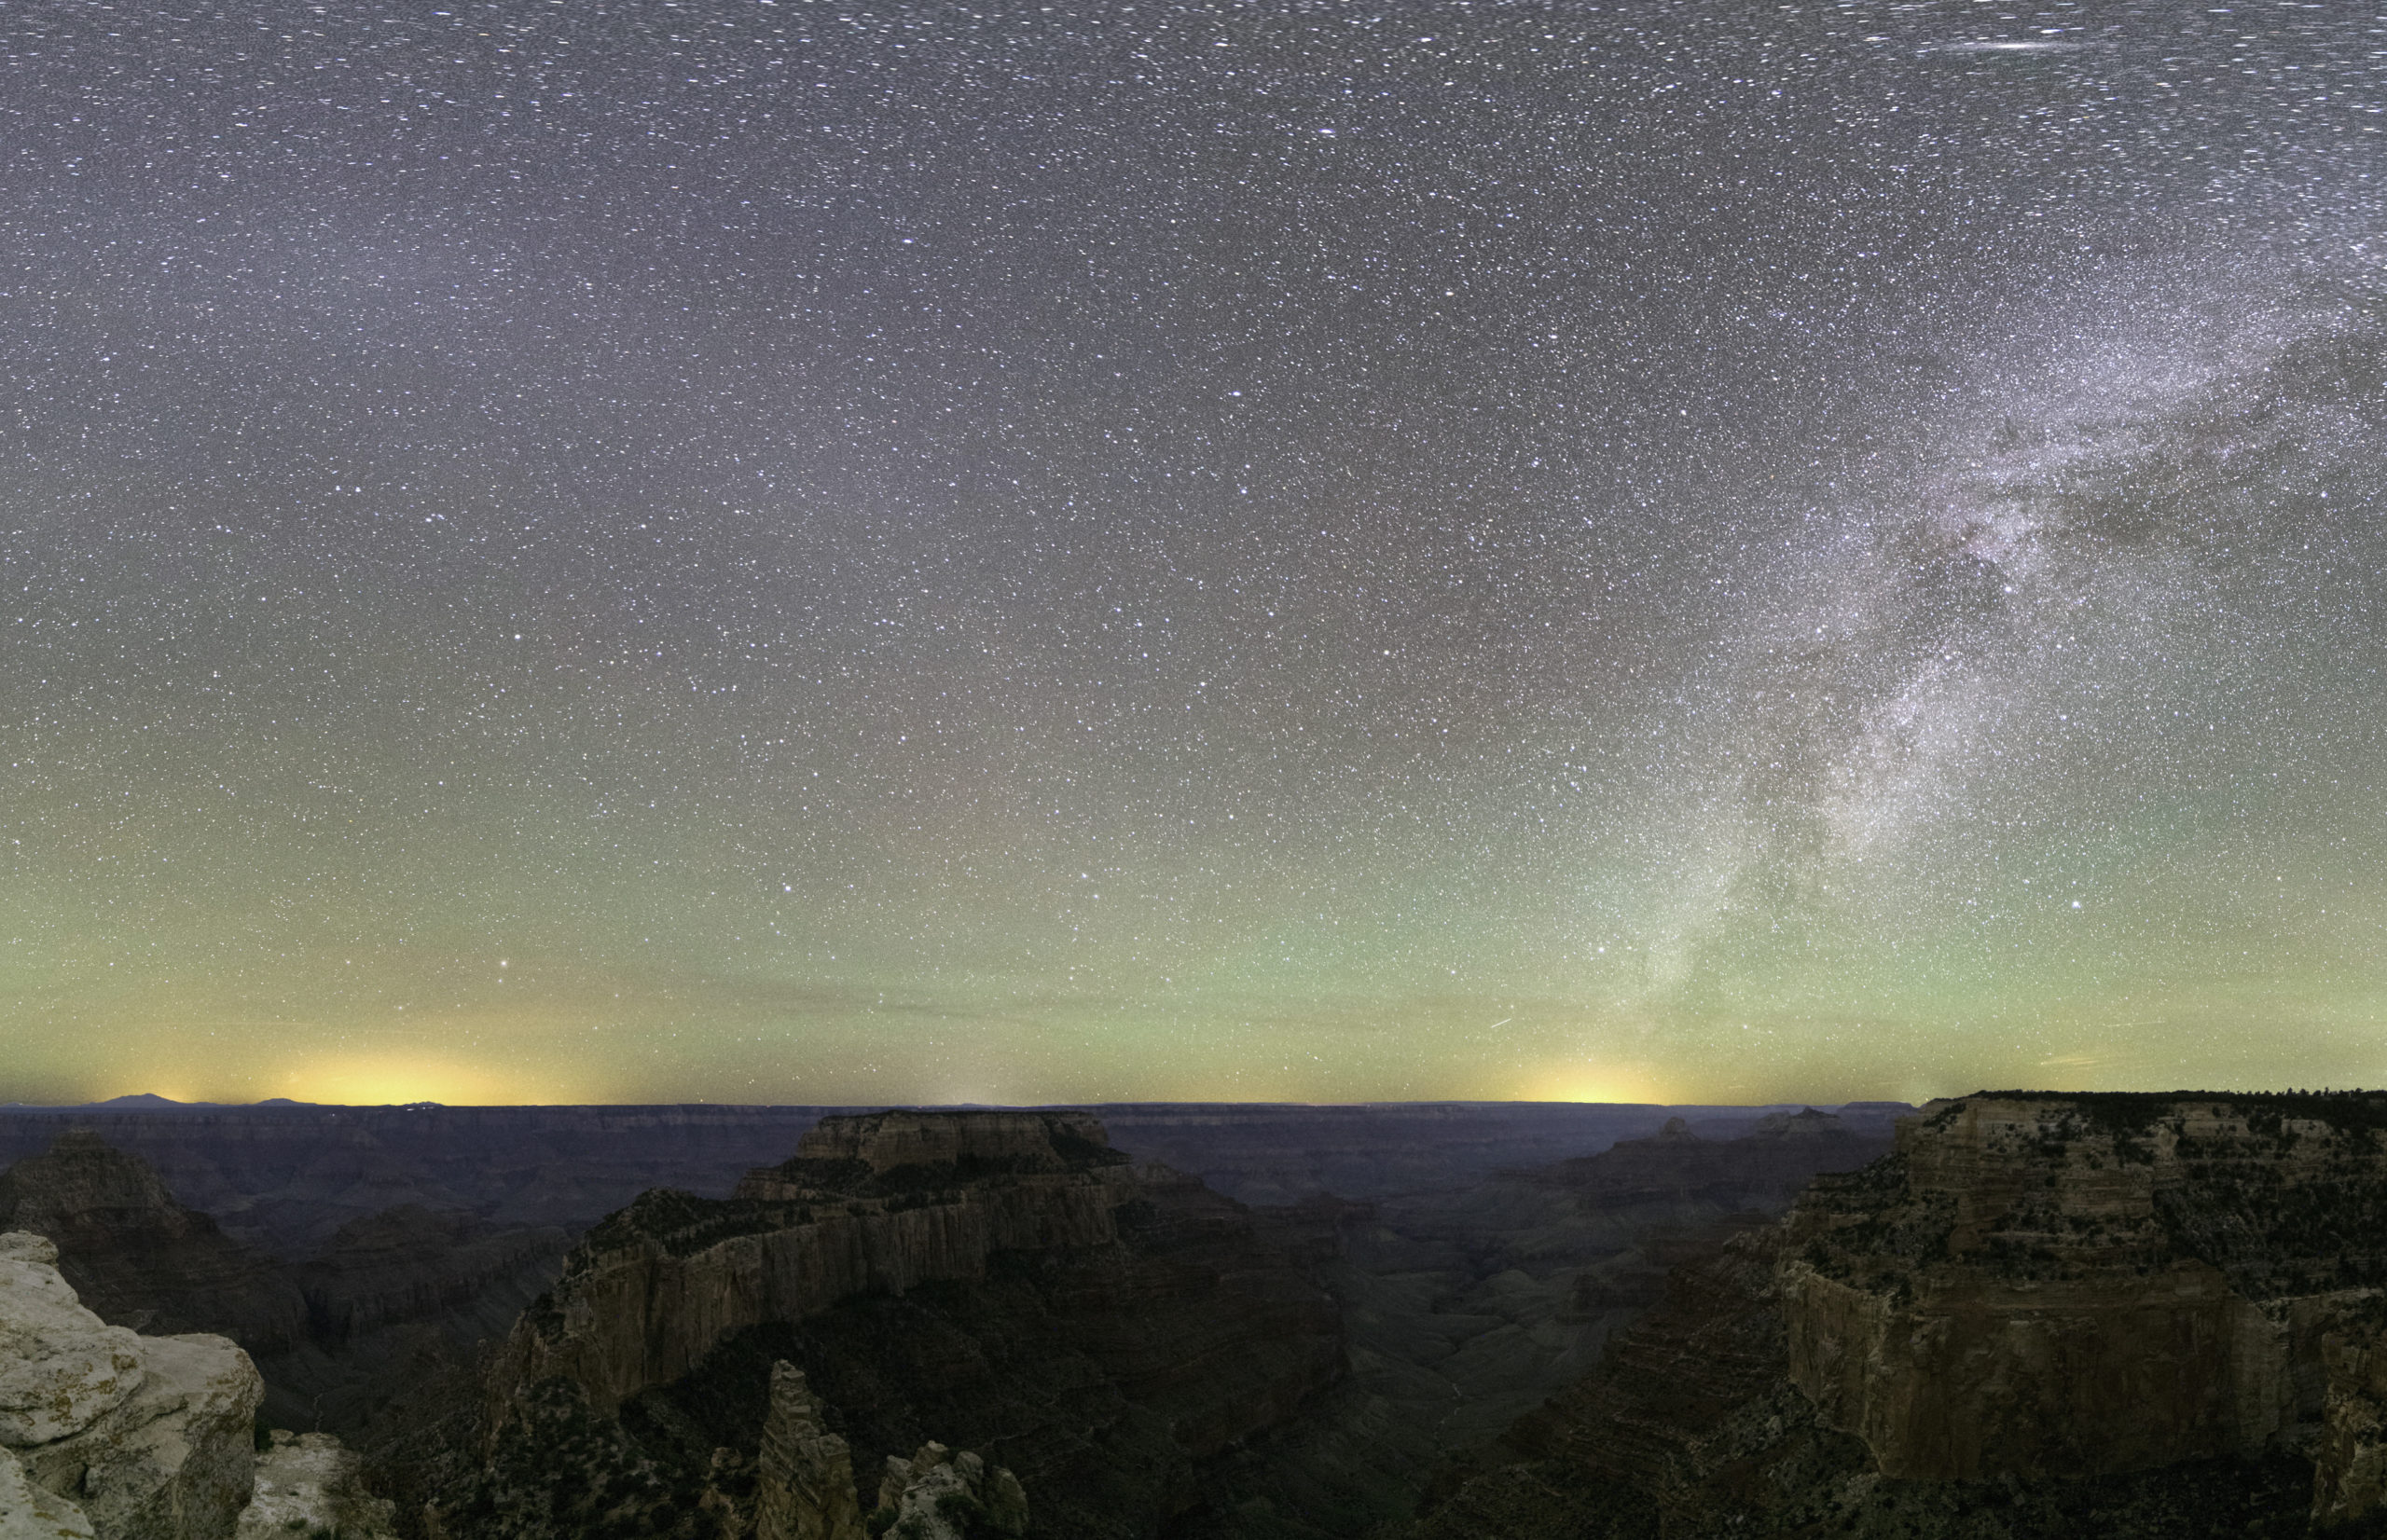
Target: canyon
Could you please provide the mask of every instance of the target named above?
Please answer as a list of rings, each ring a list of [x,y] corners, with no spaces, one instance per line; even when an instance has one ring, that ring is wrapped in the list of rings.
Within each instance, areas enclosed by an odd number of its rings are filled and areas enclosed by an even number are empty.
[[[76,1121],[13,1111],[0,1127],[46,1138],[0,1174],[0,1227],[26,1232],[11,1265],[79,1312],[54,1358],[87,1429],[144,1412],[193,1353],[252,1388],[197,1397],[214,1444],[279,1423],[254,1469],[218,1451],[191,1468],[201,1528],[233,1522],[241,1480],[299,1504],[340,1472],[347,1511],[425,1540],[860,1538],[903,1520],[922,1533],[1312,1540],[1848,1534],[1916,1537],[2351,1535],[2387,1530],[2387,1094],[1981,1094],[1922,1108],[1251,1108],[1213,1107],[1123,1109],[1131,1145],[1105,1111],[555,1110],[457,1118],[450,1131],[512,1153],[477,1175],[406,1121],[441,1109],[153,1109],[98,1118],[234,1193],[225,1217],[186,1206],[160,1170]],[[0,1507],[68,1535],[145,1522],[76,1449],[142,1441],[24,1425],[5,1433]],[[543,1176],[537,1148],[595,1149],[589,1172]],[[580,1208],[642,1176],[678,1175],[704,1190],[651,1181],[606,1214]],[[313,1427],[352,1435],[361,1461]]]
[[[52,1141],[14,1169],[86,1276],[132,1276],[112,1303],[130,1320],[189,1318],[200,1283],[235,1262],[261,1282],[218,1299],[212,1323],[258,1349],[268,1421],[347,1435],[407,1525],[447,1535],[598,1533],[673,1511],[730,1535],[766,1520],[770,1453],[815,1443],[768,1437],[775,1372],[801,1362],[822,1396],[819,1438],[853,1437],[865,1463],[987,1444],[1034,1489],[1036,1533],[1097,1533],[1104,1514],[1138,1514],[1181,1535],[1353,1535],[1407,1516],[1428,1477],[1594,1366],[1606,1339],[1649,1309],[1668,1269],[1777,1214],[1813,1171],[1853,1169],[1887,1148],[1893,1105],[1846,1107],[1838,1116],[1777,1108],[1507,1107],[1448,1104],[1404,1108],[1171,1107],[862,1118],[799,1110],[470,1109],[446,1126],[493,1163],[454,1165],[435,1108],[81,1109],[228,1188],[243,1239],[175,1203],[157,1172],[62,1115],[0,1114],[0,1131],[35,1129]],[[653,1187],[604,1217],[525,1203],[526,1173],[572,1140],[601,1148],[606,1181],[693,1175],[724,1198]],[[556,1497],[559,1471],[610,1501],[610,1516],[525,1518]],[[1248,1208],[1152,1157],[1155,1141],[1247,1196],[1293,1201]],[[741,1145],[792,1134],[765,1162],[724,1173]],[[669,1129],[642,1165],[635,1129]],[[534,1226],[501,1217],[545,1212],[569,1222]],[[1111,1148],[1123,1109],[1135,1152]],[[596,1190],[586,1176],[547,1192]]]
[[[47,1151],[70,1129],[145,1162],[180,1203],[212,1217],[228,1236],[292,1260],[324,1244],[343,1225],[405,1205],[472,1214],[495,1226],[585,1228],[654,1187],[724,1195],[749,1170],[782,1160],[822,1116],[873,1111],[872,1107],[670,1106],[485,1107],[179,1104],[150,1096],[79,1107],[0,1107],[0,1166]],[[1115,1104],[1089,1107],[1120,1147],[1198,1177],[1221,1195],[1256,1205],[1282,1205],[1326,1194],[1359,1200],[1476,1182],[1498,1171],[1592,1154],[1621,1139],[1647,1136],[1675,1116],[1709,1134],[1745,1129],[1760,1117],[1796,1107],[1671,1107],[1630,1104],[1421,1103],[1315,1107],[1258,1104]]]

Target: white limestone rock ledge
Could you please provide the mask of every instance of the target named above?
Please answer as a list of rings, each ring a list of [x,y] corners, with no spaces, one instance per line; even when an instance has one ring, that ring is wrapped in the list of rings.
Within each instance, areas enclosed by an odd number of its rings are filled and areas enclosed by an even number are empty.
[[[0,1234],[0,1540],[231,1540],[251,1495],[257,1467],[253,1429],[263,1384],[247,1354],[227,1338],[203,1334],[149,1338],[106,1324],[84,1307],[58,1272],[56,1247],[44,1237],[21,1231]]]
[[[358,1457],[332,1435],[274,1429],[268,1448],[258,1455],[254,1498],[240,1518],[235,1540],[292,1540],[292,1536],[334,1533],[343,1540],[389,1540],[393,1533],[394,1505],[368,1494],[360,1480]]]
[[[73,1503],[31,1484],[13,1452],[0,1449],[0,1540],[95,1540],[90,1521]]]

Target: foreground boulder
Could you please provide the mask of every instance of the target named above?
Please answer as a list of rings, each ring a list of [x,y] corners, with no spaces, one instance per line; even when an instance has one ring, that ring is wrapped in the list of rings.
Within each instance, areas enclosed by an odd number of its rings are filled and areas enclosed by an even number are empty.
[[[255,1482],[252,1426],[263,1386],[247,1354],[227,1339],[212,1336],[145,1337],[105,1323],[83,1306],[57,1270],[57,1247],[37,1234],[0,1233],[0,1446],[27,1492],[13,1500],[31,1524],[50,1523],[66,1535],[79,1520],[97,1540],[224,1540],[232,1534]],[[0,1494],[11,1490],[11,1476],[0,1470]]]

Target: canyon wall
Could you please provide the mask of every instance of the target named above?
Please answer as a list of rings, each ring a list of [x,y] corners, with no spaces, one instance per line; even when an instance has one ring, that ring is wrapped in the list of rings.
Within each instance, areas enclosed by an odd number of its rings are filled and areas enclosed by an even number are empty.
[[[1610,1342],[1601,1367],[1439,1479],[1416,1531],[1421,1537],[1732,1533],[2012,1537],[2077,1533],[2173,1537],[2302,1533],[2387,1519],[2387,1094],[1982,1094],[1930,1107],[1899,1125],[1896,1152],[1855,1173],[1818,1176],[1788,1216],[1673,1272],[1659,1308]]]
[[[517,1540],[642,1533],[649,1521],[725,1537],[763,1519],[783,1530],[793,1520],[797,1467],[825,1464],[833,1435],[864,1474],[936,1444],[955,1451],[956,1468],[1011,1469],[1034,1497],[1030,1533],[1061,1537],[1150,1534],[1197,1498],[1199,1464],[1290,1416],[1344,1373],[1344,1337],[1308,1255],[1193,1178],[1114,1151],[1099,1121],[1082,1113],[890,1113],[823,1121],[784,1162],[751,1172],[729,1200],[653,1191],[588,1231],[551,1292],[523,1315],[486,1382],[488,1413],[472,1472],[430,1495],[439,1533]],[[791,1385],[809,1382],[807,1417],[791,1421]]]
[[[591,1231],[568,1258],[554,1293],[527,1313],[505,1348],[499,1396],[557,1375],[576,1382],[598,1412],[685,1374],[716,1346],[744,1328],[767,1321],[797,1321],[867,1291],[901,1294],[928,1282],[979,1280],[997,1251],[1097,1247],[1119,1240],[1116,1211],[1176,1174],[1136,1170],[1105,1142],[1100,1125],[1085,1115],[1038,1113],[887,1113],[829,1120],[805,1134],[789,1162],[750,1173],[726,1203],[668,1190],[649,1192]]]
[[[2387,1278],[2387,1156],[2366,1114],[2294,1117],[2256,1100],[2111,1100],[1980,1097],[1935,1110],[1901,1127],[1897,1159],[1861,1177],[1819,1182],[1790,1222],[1783,1276],[1790,1374],[1828,1423],[1861,1437],[1886,1475],[1942,1479],[2114,1473],[2190,1459],[2256,1455],[2277,1440],[2310,1443],[2328,1409],[2326,1341]]]

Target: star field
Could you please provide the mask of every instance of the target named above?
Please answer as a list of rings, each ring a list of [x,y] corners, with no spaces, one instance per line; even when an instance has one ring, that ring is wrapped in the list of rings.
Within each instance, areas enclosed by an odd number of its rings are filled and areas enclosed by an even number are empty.
[[[2387,17],[2359,5],[1172,4],[839,6],[790,0],[155,7],[0,5],[0,1097],[485,1101],[1916,1097],[1997,1083],[2083,1088],[2377,1083],[2387,1074]]]

